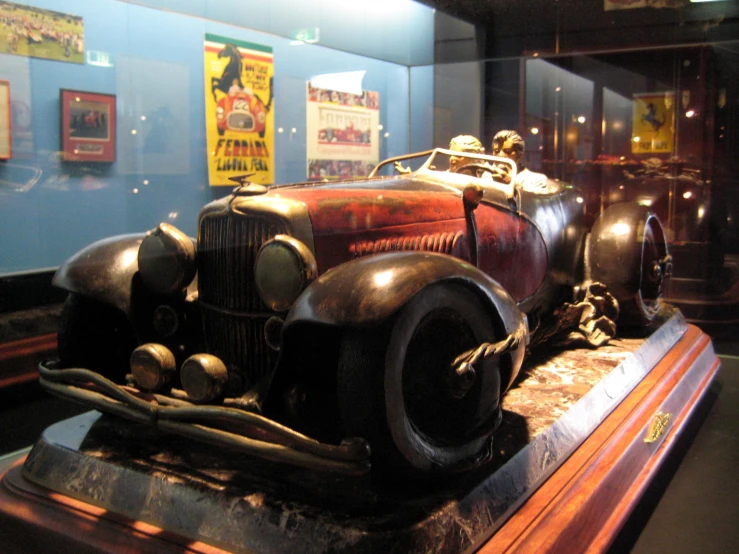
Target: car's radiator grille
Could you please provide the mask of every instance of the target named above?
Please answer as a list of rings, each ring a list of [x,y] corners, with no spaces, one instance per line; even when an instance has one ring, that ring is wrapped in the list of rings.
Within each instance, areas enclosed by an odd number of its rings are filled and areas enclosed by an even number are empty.
[[[273,352],[266,346],[263,336],[266,309],[258,296],[254,282],[254,267],[259,249],[266,241],[278,234],[287,233],[286,224],[278,220],[229,214],[205,216],[200,223],[198,243],[198,278],[199,298],[203,304],[203,321],[206,343],[209,351],[221,358],[228,367],[237,367],[252,384],[267,372],[274,361]]]
[[[253,385],[269,372],[276,361],[276,353],[267,346],[264,339],[264,327],[265,319],[253,317],[238,318],[228,315],[212,311],[204,310],[203,321],[206,342],[209,352],[219,357],[226,365],[229,371],[237,370],[241,375],[247,379],[246,387]]]
[[[231,310],[253,312],[265,310],[254,286],[254,267],[258,251],[266,241],[278,234],[287,232],[286,226],[279,221],[233,216],[207,216],[201,221],[198,248],[198,268],[199,296],[201,300],[209,304]]]
[[[247,114],[237,113],[231,113],[228,117],[228,124],[229,128],[234,129],[241,129],[249,131],[253,130],[255,126],[254,119],[251,115]]]

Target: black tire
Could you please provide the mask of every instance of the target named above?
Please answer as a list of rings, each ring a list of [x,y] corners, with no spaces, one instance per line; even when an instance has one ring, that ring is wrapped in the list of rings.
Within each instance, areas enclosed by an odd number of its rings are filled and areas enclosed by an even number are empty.
[[[136,341],[132,328],[124,315],[113,307],[75,293],[70,293],[67,298],[63,307],[58,336],[58,351],[62,368],[81,368],[90,369],[118,383],[122,383],[129,370],[129,361],[131,353],[136,346]]]
[[[639,287],[634,297],[620,301],[620,313],[619,317],[625,325],[647,330],[653,326],[661,308],[661,297],[663,292],[665,276],[663,272],[662,263],[666,253],[664,244],[661,240],[661,232],[655,228],[654,220],[649,219],[644,226],[641,245],[641,258],[639,280]]]
[[[337,389],[341,419],[347,436],[362,436],[370,442],[373,464],[386,468],[417,471],[454,471],[479,464],[490,457],[492,433],[500,423],[501,360],[497,358],[487,360],[479,365],[474,383],[460,399],[453,395],[451,362],[460,354],[486,341],[496,341],[493,322],[474,294],[458,284],[435,284],[421,291],[383,328],[372,330],[353,329],[345,335],[340,350]]]

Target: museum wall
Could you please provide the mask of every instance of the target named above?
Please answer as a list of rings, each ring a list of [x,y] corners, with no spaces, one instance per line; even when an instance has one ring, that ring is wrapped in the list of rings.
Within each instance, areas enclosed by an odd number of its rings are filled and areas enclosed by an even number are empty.
[[[203,65],[206,33],[271,48],[274,57],[272,182],[294,182],[308,179],[306,82],[318,75],[363,71],[362,89],[379,93],[377,159],[445,145],[457,134],[476,134],[488,148],[498,129],[517,129],[527,141],[525,160],[530,168],[583,188],[587,214],[595,217],[609,203],[635,197],[656,203],[674,241],[720,243],[722,253],[739,252],[737,195],[739,68],[736,2],[684,5],[680,8],[605,10],[603,2],[500,2],[487,7],[476,0],[360,3],[336,0],[263,2],[140,0],[64,1],[36,0],[22,3],[83,17],[87,60],[81,64],[0,53],[0,78],[10,82],[14,116],[12,159],[0,162],[0,233],[13,239],[0,241],[0,275],[50,270],[88,243],[115,234],[143,231],[169,220],[192,235],[200,206],[230,191],[230,186],[210,187],[205,121],[213,115],[204,105],[209,90]],[[70,163],[60,161],[60,89],[114,94],[117,101],[117,157],[112,163]],[[634,142],[635,100],[670,92],[676,119],[663,149],[638,149]],[[646,194],[624,185],[643,178],[647,161],[662,164],[657,176],[687,186],[671,205],[664,204],[678,192]]]
[[[79,64],[0,53],[0,78],[10,82],[14,116],[12,159],[0,163],[0,234],[0,275],[54,267],[86,244],[111,235],[148,230],[161,221],[169,221],[193,235],[199,208],[231,187],[209,187],[206,150],[203,57],[203,40],[207,33],[272,47],[274,58],[274,182],[302,181],[306,179],[306,81],[319,74],[364,71],[361,88],[379,93],[380,108],[379,158],[431,147],[433,108],[433,65],[409,69],[409,63],[428,63],[433,53],[433,10],[411,1],[360,7],[344,2],[176,2],[154,1],[133,3],[114,0],[35,0],[29,5],[83,17],[86,63]],[[113,163],[69,163],[60,161],[60,89],[113,94],[117,102],[117,152]],[[320,33],[320,38],[310,34],[312,29]]]
[[[256,0],[137,0],[132,3],[188,15],[293,39],[317,40],[325,47],[409,66],[427,65],[434,63],[434,37],[435,13],[421,3],[411,1],[379,0],[368,2],[333,0],[298,1],[294,0],[274,0],[267,2]]]

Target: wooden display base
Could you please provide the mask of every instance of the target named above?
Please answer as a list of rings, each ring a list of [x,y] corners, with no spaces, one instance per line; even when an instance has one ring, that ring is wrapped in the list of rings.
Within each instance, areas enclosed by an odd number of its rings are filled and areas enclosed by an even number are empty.
[[[717,373],[720,365],[709,338],[694,326],[690,326],[685,335],[564,464],[552,475],[480,550],[486,554],[508,552],[565,553],[591,551],[602,552],[608,548],[664,460]]]
[[[145,481],[140,468],[120,468],[119,483],[104,480],[108,465],[118,463],[108,451],[91,462],[107,466],[93,472],[89,454],[77,453],[60,465],[59,460],[81,445],[74,433],[86,422],[76,418],[62,428],[71,437],[45,462],[49,439],[41,439],[27,461],[24,476],[20,462],[6,472],[0,484],[0,543],[7,552],[53,551],[100,552],[222,552],[219,548],[244,551],[389,551],[392,544],[397,551],[457,552],[481,549],[485,552],[546,552],[605,551],[663,461],[720,367],[709,338],[697,328],[680,323],[680,329],[637,379],[631,366],[653,355],[637,349],[628,363],[624,362],[593,387],[603,397],[599,400],[590,392],[550,427],[555,433],[543,432],[489,475],[478,475],[479,481],[460,480],[462,492],[438,494],[426,518],[403,528],[404,522],[381,528],[377,518],[370,526],[357,524],[359,517],[335,517],[327,527],[319,527],[323,512],[299,512],[295,502],[284,502],[269,512],[272,491],[262,494],[226,496],[244,471],[209,475],[207,466],[201,466],[195,478],[194,494],[185,503],[182,491],[189,486],[171,485],[180,475],[175,456],[149,470],[158,480]],[[604,400],[612,400],[594,425],[582,424],[583,437],[568,443],[566,437],[574,435],[579,421]],[[231,528],[218,512],[213,519],[225,527],[220,535],[208,528],[211,513],[222,496],[228,500],[226,514],[235,519]],[[165,505],[162,525],[151,524],[157,517],[132,517],[143,502]],[[59,475],[70,475],[59,486],[69,493],[62,495],[36,483],[59,481]],[[408,503],[394,508],[396,512],[425,511],[426,505],[404,499]],[[195,514],[201,538],[179,521]],[[246,528],[247,542],[228,542],[227,534]],[[326,491],[316,491],[314,501],[319,504],[326,498]],[[92,492],[80,492],[92,473]],[[127,498],[137,481],[144,489]],[[328,498],[325,511],[337,511]],[[511,496],[509,504],[501,504],[501,496]],[[309,533],[298,542],[294,539],[300,532]],[[563,447],[550,446],[561,439]],[[507,491],[500,484],[511,481]],[[176,494],[164,488],[175,486]]]

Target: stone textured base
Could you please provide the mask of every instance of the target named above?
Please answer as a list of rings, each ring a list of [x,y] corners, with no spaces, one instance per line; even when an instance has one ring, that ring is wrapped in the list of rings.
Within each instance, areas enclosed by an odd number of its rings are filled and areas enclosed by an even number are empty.
[[[647,339],[622,339],[602,348],[535,352],[504,403],[504,422],[495,444],[497,457],[489,465],[469,474],[419,482],[365,477],[340,477],[261,462],[155,431],[151,428],[91,412],[50,427],[31,451],[21,476],[19,466],[6,474],[0,494],[0,538],[18,541],[25,535],[6,530],[22,521],[23,528],[42,536],[99,551],[116,550],[115,533],[121,534],[121,547],[155,550],[294,552],[461,552],[485,545],[493,551],[516,550],[534,539],[543,548],[564,543],[572,552],[573,544],[557,542],[558,535],[573,532],[562,516],[583,517],[562,499],[571,497],[581,505],[609,506],[599,513],[604,526],[617,524],[622,499],[637,494],[630,485],[644,481],[640,468],[653,466],[652,458],[667,448],[697,396],[719,367],[709,339],[676,314]],[[665,403],[673,417],[655,442],[642,448],[644,430]],[[595,536],[573,538],[589,545],[602,526],[579,523]],[[622,494],[608,496],[597,483],[612,483]],[[607,452],[609,467],[594,454]]]

